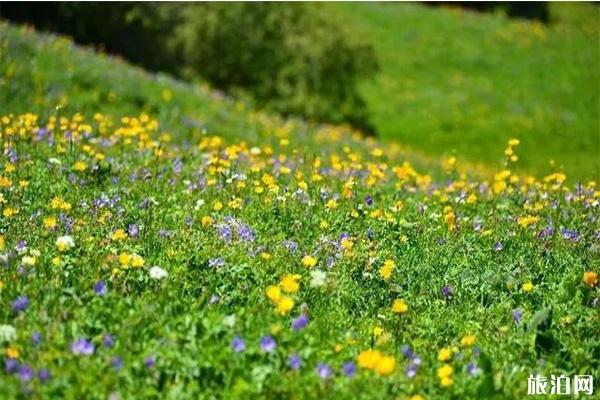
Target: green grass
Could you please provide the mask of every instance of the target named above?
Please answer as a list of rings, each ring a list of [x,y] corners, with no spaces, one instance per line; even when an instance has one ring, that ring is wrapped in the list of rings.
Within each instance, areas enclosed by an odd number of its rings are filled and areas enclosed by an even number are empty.
[[[494,165],[498,159],[498,149],[511,137],[521,138],[523,152],[519,164],[520,169],[540,175],[549,171],[551,159],[574,179],[598,178],[600,174],[600,9],[590,4],[551,4],[555,21],[547,26],[532,22],[519,21],[499,15],[484,14],[411,4],[377,4],[338,3],[329,5],[329,11],[353,27],[356,35],[374,46],[380,62],[381,73],[362,87],[374,125],[383,139],[398,141],[432,156],[445,156],[457,153],[472,162]]]
[[[205,87],[192,86],[80,48],[65,40],[3,24],[0,28],[0,141],[3,151],[0,166],[0,399],[104,399],[109,398],[224,399],[404,399],[417,394],[427,399],[521,399],[527,394],[527,378],[535,371],[543,375],[594,375],[596,385],[600,376],[600,347],[597,339],[599,286],[594,280],[600,258],[599,191],[592,183],[575,188],[564,183],[560,174],[532,182],[517,175],[511,163],[493,165],[492,170],[508,169],[491,183],[474,174],[431,166],[392,144],[360,137],[346,127],[319,126],[256,112]],[[285,275],[298,275],[299,290],[284,294],[294,300],[289,311],[273,291]],[[261,349],[260,341],[270,334],[278,344],[271,353]],[[404,372],[415,363],[406,346],[422,361],[414,378]],[[293,319],[307,314],[309,325],[296,331],[291,328]],[[299,370],[292,369],[288,358],[295,353],[303,359]],[[344,364],[353,362],[357,373],[349,378],[342,372]],[[401,298],[409,308],[405,312],[396,313],[392,305]],[[151,266],[159,266],[169,275],[160,279],[152,275]],[[236,353],[232,346],[236,337],[244,339],[245,349]],[[320,363],[332,369],[329,378],[316,374]],[[104,296],[95,292],[99,281],[108,287]],[[387,358],[364,357],[373,348]],[[438,377],[451,366],[451,382]],[[49,381],[37,376],[47,368]]]

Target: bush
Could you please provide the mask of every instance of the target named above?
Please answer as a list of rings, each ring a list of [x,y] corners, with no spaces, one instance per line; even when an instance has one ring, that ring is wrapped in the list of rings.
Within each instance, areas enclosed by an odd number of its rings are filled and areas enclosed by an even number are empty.
[[[363,128],[367,126],[367,117],[363,101],[357,90],[357,80],[373,73],[377,66],[371,47],[351,43],[342,26],[319,16],[317,8],[304,4],[266,3],[248,3],[228,4],[212,3],[184,8],[182,21],[176,29],[173,38],[176,53],[183,57],[181,74],[189,78],[198,73],[217,86],[229,91],[241,89],[249,92],[259,105],[269,107],[285,114],[294,113],[317,119],[339,122],[348,121]]]
[[[364,130],[374,131],[368,122],[366,108],[357,88],[358,80],[371,76],[378,67],[372,48],[368,45],[353,43],[343,24],[320,17],[318,6],[306,4],[264,3],[164,3],[116,3],[109,5],[97,3],[60,3],[43,6],[24,5],[3,7],[2,15],[13,20],[28,21],[42,28],[72,35],[80,43],[101,45],[111,52],[117,53],[151,70],[162,70],[190,80],[201,78],[208,80],[216,87],[232,93],[242,92],[253,98],[258,107],[264,107],[286,114],[300,115],[316,120],[339,123],[348,122]]]

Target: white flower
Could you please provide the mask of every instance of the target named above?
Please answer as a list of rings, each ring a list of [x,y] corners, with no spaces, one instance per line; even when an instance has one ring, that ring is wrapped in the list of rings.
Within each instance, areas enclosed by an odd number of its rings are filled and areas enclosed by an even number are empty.
[[[56,244],[57,250],[60,252],[64,252],[75,246],[75,244],[74,240],[71,236],[65,235],[67,236],[62,236],[58,238],[57,237]]]
[[[324,285],[326,280],[327,275],[325,271],[319,270],[315,270],[310,273],[311,278],[310,285],[312,287],[319,287]]]
[[[160,280],[166,278],[168,275],[167,271],[162,268],[158,266],[154,266],[150,268],[149,273],[150,277],[153,279]]]
[[[227,327],[232,328],[235,324],[236,320],[236,316],[235,314],[231,314],[224,317],[223,318],[223,322]]]
[[[9,325],[0,325],[0,343],[5,342],[10,342],[14,340],[16,336],[16,330],[13,326]]]

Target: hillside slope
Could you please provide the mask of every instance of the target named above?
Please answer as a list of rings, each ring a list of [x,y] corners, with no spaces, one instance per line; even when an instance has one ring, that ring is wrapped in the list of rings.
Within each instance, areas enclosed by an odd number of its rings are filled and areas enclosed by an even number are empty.
[[[541,175],[554,168],[548,162],[554,159],[556,167],[564,166],[567,175],[578,178],[600,177],[600,8],[587,4],[551,4],[560,19],[549,25],[509,19],[505,17],[415,4],[356,3],[350,4],[338,3],[328,5],[330,13],[337,15],[355,30],[356,35],[373,44],[381,66],[381,72],[375,80],[364,83],[363,90],[373,122],[384,139],[396,140],[433,156],[461,155],[471,161],[494,164],[498,159],[497,149],[511,137],[521,137],[522,151],[519,167]]]

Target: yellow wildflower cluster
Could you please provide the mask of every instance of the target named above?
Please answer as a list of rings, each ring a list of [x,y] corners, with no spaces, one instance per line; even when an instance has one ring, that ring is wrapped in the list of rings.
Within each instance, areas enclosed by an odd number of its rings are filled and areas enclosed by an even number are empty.
[[[376,371],[380,375],[388,375],[392,374],[395,370],[396,364],[395,358],[392,356],[384,354],[377,350],[369,349],[361,352],[358,356],[357,361],[358,365],[362,368],[368,369]]]

